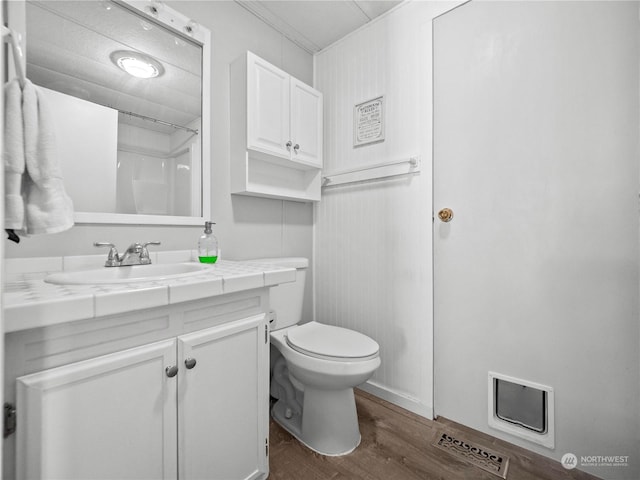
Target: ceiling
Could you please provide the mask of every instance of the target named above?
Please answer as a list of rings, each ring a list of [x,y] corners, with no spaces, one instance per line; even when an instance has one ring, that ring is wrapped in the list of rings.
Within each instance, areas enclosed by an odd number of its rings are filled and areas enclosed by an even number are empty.
[[[240,5],[280,32],[286,37],[309,53],[316,53],[399,4],[402,0],[303,0],[293,1],[271,0],[234,0]]]

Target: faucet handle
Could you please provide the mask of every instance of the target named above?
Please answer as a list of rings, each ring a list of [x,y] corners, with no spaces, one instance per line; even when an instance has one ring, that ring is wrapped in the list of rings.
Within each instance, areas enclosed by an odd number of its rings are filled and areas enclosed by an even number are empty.
[[[142,264],[151,264],[151,261],[149,257],[149,253],[147,247],[149,245],[161,245],[161,241],[149,241],[151,242],[146,242],[142,244],[142,251],[140,255],[141,263]]]
[[[110,248],[107,260],[105,263],[105,267],[110,267],[119,266],[120,262],[119,255],[115,245],[111,243],[107,242],[94,242],[94,247],[108,247]]]

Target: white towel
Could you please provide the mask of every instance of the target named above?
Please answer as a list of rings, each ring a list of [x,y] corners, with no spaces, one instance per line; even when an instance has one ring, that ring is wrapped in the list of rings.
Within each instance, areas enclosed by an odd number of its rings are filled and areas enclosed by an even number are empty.
[[[73,227],[73,205],[71,200],[65,192],[62,175],[58,160],[58,153],[56,149],[54,129],[51,116],[43,96],[30,81],[26,80],[22,92],[22,111],[24,130],[24,149],[26,168],[23,185],[23,195],[25,199],[25,234],[47,234],[61,232]]]
[[[3,152],[4,162],[5,202],[5,229],[21,230],[24,226],[24,202],[21,194],[22,178],[25,168],[24,142],[22,112],[22,90],[16,78],[5,86],[4,146]]]

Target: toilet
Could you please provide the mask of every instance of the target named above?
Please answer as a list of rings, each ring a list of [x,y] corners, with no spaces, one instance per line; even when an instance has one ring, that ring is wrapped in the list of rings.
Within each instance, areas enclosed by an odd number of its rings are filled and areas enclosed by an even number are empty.
[[[361,438],[359,428],[353,388],[367,381],[380,365],[379,344],[367,336],[349,329],[326,325],[317,322],[301,323],[305,280],[308,258],[271,258],[255,260],[251,262],[296,268],[296,281],[272,287],[270,292],[271,308],[275,313],[275,319],[271,324],[271,344],[281,353],[274,362],[270,390],[271,396],[276,399],[271,411],[273,419],[307,447],[323,455],[336,456],[348,454],[358,446]]]

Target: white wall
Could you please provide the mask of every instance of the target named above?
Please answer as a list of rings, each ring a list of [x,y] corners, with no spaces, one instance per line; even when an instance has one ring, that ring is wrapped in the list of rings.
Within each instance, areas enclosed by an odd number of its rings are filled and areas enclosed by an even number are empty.
[[[231,0],[212,2],[177,0],[166,2],[169,6],[207,27],[212,33],[212,93],[211,97],[212,139],[212,220],[216,222],[215,232],[225,258],[248,258],[260,256],[305,256],[310,258],[312,253],[312,206],[308,204],[265,199],[231,196],[229,190],[229,112],[231,107],[229,99],[229,63],[248,49],[305,82],[311,84],[313,68],[312,57],[260,20]],[[6,241],[6,258],[101,253],[91,245],[96,240],[114,242],[121,250],[134,241],[161,240],[163,245],[157,250],[193,249],[203,229],[199,227],[78,225],[69,231],[54,235],[25,238],[18,245]],[[308,316],[312,310],[309,292],[305,306]]]
[[[457,4],[453,2],[416,2],[406,4],[316,55],[315,87],[324,93],[325,173],[420,155],[424,162],[421,173],[392,179],[325,188],[316,210],[315,247],[316,320],[360,331],[374,338],[380,345],[382,364],[366,388],[383,397],[427,417],[432,415],[432,350],[431,129],[431,22],[434,17]],[[355,104],[385,95],[385,140],[381,143],[353,148],[353,109]]]

